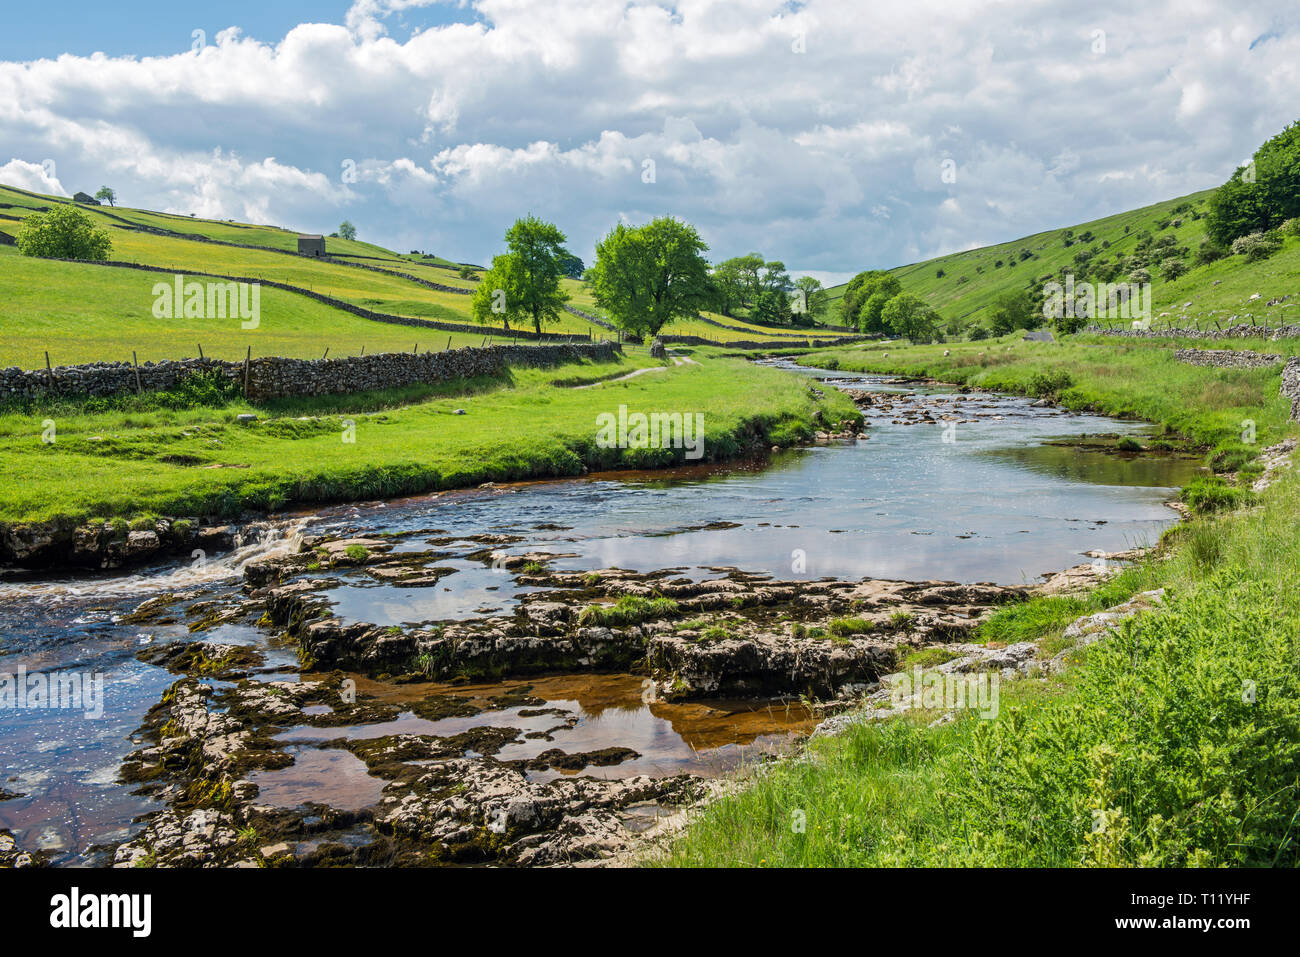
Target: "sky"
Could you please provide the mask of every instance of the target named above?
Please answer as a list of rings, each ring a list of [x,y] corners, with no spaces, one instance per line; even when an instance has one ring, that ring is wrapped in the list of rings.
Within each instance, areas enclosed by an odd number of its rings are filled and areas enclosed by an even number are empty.
[[[1263,141],[1300,117],[1300,8],[1292,1],[1157,0],[1079,4],[1054,0],[925,0],[869,4],[851,0],[684,0],[675,4],[605,0],[345,0],[204,3],[46,1],[4,5],[0,25],[0,182],[61,196],[111,185],[124,205],[328,233],[350,220],[363,240],[487,264],[514,218],[531,213],[559,224],[575,253],[590,263],[595,243],[616,224],[672,215],[697,225],[714,262],[755,250],[826,282],[1079,222],[1218,185]]]

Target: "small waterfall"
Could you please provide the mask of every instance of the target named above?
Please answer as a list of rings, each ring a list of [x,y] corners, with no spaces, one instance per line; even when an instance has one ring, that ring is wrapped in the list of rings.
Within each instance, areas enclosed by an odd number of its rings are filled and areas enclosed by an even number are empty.
[[[225,580],[242,578],[244,567],[251,562],[295,553],[299,550],[309,518],[301,518],[287,524],[255,523],[243,527],[236,533],[236,549],[222,556],[210,558],[196,548],[187,563],[172,565],[151,571],[139,571],[113,576],[72,578],[25,582],[0,583],[0,603],[15,599],[72,600],[101,597],[119,598],[155,592],[178,591]]]

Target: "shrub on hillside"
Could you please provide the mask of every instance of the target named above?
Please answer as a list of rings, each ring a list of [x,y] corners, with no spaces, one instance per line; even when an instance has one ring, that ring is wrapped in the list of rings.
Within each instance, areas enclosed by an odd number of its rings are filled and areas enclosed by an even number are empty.
[[[15,238],[17,247],[22,254],[33,257],[100,261],[107,260],[112,243],[107,230],[97,228],[87,215],[69,204],[57,204],[44,213],[34,213],[27,217]]]
[[[1231,250],[1234,255],[1242,255],[1250,262],[1258,261],[1269,257],[1279,249],[1281,244],[1277,237],[1273,234],[1264,232],[1256,232],[1238,238],[1232,242]]]
[[[1227,254],[1224,249],[1207,238],[1201,244],[1197,251],[1194,261],[1197,266],[1206,265],[1222,258]]]
[[[1181,259],[1173,257],[1163,260],[1160,266],[1161,277],[1166,280],[1173,280],[1185,274],[1189,269]]]

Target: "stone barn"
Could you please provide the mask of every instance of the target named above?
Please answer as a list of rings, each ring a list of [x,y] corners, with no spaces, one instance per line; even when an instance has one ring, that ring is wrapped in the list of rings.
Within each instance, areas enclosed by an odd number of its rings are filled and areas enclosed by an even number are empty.
[[[98,200],[84,192],[77,192],[73,197],[74,202],[78,204],[96,205],[100,205]]]
[[[305,256],[322,257],[326,256],[325,238],[320,235],[299,235],[298,240],[298,253]]]

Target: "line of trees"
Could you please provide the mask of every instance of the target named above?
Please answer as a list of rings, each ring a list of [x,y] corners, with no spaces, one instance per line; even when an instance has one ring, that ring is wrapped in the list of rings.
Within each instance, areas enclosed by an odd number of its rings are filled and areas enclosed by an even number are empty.
[[[865,334],[895,335],[917,342],[926,342],[944,337],[945,331],[951,332],[938,312],[917,296],[903,292],[901,284],[896,275],[884,270],[867,270],[858,274],[847,284],[840,304],[842,324]]]
[[[747,310],[750,319],[763,324],[786,325],[811,325],[821,320],[828,310],[829,299],[819,280],[806,276],[793,281],[782,261],[768,261],[759,253],[755,252],[723,261],[712,268],[709,279],[711,310],[727,317],[734,317],[738,310]]]
[[[568,237],[553,224],[530,215],[517,221],[505,234],[506,252],[495,256],[472,296],[471,311],[479,322],[528,323],[540,334],[543,324],[557,322],[569,297],[562,288],[561,278],[584,279],[595,301],[622,330],[637,336],[654,336],[674,320],[692,318],[704,309],[730,316],[744,308],[753,321],[775,325],[812,324],[828,310],[828,294],[814,277],[791,279],[783,262],[766,260],[758,253],[737,257],[711,267],[704,256],[709,248],[692,225],[664,215],[638,227],[619,223],[597,244],[595,262],[588,268],[564,246]]]

